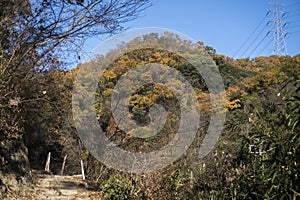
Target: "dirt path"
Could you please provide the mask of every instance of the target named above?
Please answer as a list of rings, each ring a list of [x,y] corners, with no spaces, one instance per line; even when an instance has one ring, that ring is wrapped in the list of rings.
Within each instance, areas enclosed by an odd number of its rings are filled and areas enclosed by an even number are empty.
[[[82,180],[81,177],[71,176],[45,175],[47,174],[36,174],[33,176],[35,180],[32,188],[25,192],[25,194],[18,197],[18,200],[22,199],[31,200],[82,200],[101,199],[101,197],[96,193],[92,191],[87,189],[87,183]]]
[[[89,195],[91,192],[86,189],[87,186],[85,182],[83,182],[80,178],[76,177],[69,176],[45,175],[37,175],[37,181],[34,188],[35,188],[35,194],[37,199],[57,199],[62,200],[66,199],[67,200],[80,199],[84,200],[89,199]]]

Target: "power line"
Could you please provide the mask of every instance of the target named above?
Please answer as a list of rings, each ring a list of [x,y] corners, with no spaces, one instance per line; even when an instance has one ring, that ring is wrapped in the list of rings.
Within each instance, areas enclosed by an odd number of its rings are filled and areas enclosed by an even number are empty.
[[[300,25],[296,25],[296,26],[289,27],[291,30],[291,28],[295,28],[300,27]]]
[[[265,49],[271,45],[273,40],[271,38],[269,41],[258,54],[259,55],[263,54],[261,53],[265,51]]]
[[[265,36],[257,45],[251,52],[248,57],[250,57],[255,51],[263,42],[269,34],[269,31]]]
[[[248,37],[246,40],[234,54],[233,57],[242,49],[254,34],[262,24],[265,20],[269,13],[267,13],[259,23],[254,30],[253,32],[252,30],[252,32]]]
[[[268,54],[270,54],[268,55],[272,54],[273,50],[274,49],[271,49]]]
[[[277,3],[270,3],[275,7],[266,13],[266,14],[247,38],[234,54],[233,56],[234,58],[237,54],[241,54],[240,57],[242,57],[250,51],[249,58],[255,51],[260,50],[259,53],[260,54],[265,51],[265,49],[269,47],[271,43],[271,39],[266,42],[266,38],[273,33],[274,38],[273,39],[274,46],[273,47],[273,51],[275,55],[287,55],[286,37],[289,33],[285,31],[286,28],[296,28],[300,26],[296,23],[300,21],[292,17],[300,15],[296,14],[299,10],[295,9],[295,5],[300,4],[300,2],[285,7],[293,11],[287,12],[282,11],[283,4],[275,2]],[[267,17],[271,15],[272,13],[272,19],[267,22],[263,28],[262,25]],[[271,24],[273,24],[270,30],[266,33],[266,28]],[[292,19],[287,22],[283,20],[287,18]],[[259,30],[261,27],[263,29],[259,33]],[[290,24],[295,25],[290,27]],[[263,46],[263,48],[259,49],[260,47]],[[265,34],[264,37],[261,35]],[[241,53],[242,49],[244,51]]]
[[[293,20],[295,21],[291,21],[287,22],[287,24],[291,23],[300,22],[300,20]]]
[[[300,26],[300,20],[296,20],[298,21],[291,21],[287,22],[285,28],[290,31],[291,29],[296,28]],[[286,33],[289,34],[289,33],[290,32]]]
[[[287,20],[293,19],[298,16],[300,15],[300,9],[298,10],[289,11],[285,12],[284,18]]]
[[[296,13],[300,12],[300,9],[296,9],[296,10],[287,11],[287,13],[289,13],[293,12],[294,13],[295,12]]]
[[[286,17],[287,19],[290,18],[297,16],[299,16],[300,15],[300,11],[298,14],[294,14],[296,12],[293,13],[287,12]],[[293,14],[293,15],[289,15],[289,14]]]
[[[300,2],[297,2],[297,3],[290,5],[286,6],[286,8],[294,7],[295,5],[299,5],[300,3]]]
[[[255,42],[261,35],[263,33],[267,26],[265,25],[263,29],[261,31],[255,38],[252,42],[248,47],[247,49],[246,47],[246,49],[241,55],[242,58],[243,56],[252,46]]]

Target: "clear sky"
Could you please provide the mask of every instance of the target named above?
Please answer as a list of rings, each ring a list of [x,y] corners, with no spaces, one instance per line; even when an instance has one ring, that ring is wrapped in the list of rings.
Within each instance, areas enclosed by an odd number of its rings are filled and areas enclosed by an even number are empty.
[[[146,10],[139,18],[125,25],[129,28],[156,27],[167,28],[181,32],[216,49],[217,53],[236,58],[245,57],[255,57],[261,55],[271,55],[274,48],[274,33],[271,32],[266,36],[269,31],[274,30],[274,23],[270,22],[267,27],[267,22],[274,19],[274,13],[270,12],[266,17],[267,12],[274,9],[273,5],[269,4],[270,0],[177,0],[154,0],[154,5]],[[287,23],[284,30],[288,33],[286,36],[286,44],[288,55],[300,54],[300,0],[283,0],[279,2],[286,5],[281,7],[282,11],[287,12],[283,20]],[[95,39],[88,41],[88,48],[95,48],[97,43]]]

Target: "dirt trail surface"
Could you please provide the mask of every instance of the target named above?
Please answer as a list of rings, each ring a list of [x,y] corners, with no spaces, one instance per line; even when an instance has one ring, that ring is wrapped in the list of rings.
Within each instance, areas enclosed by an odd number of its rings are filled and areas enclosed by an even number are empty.
[[[65,200],[63,199],[69,200],[73,199],[84,200],[91,199],[89,196],[91,192],[86,189],[87,188],[87,184],[78,177],[68,176],[46,175],[37,175],[37,181],[34,188],[35,195],[36,199],[52,199]]]
[[[44,174],[33,174],[34,181],[33,185],[20,195],[12,197],[9,197],[9,199],[25,200],[87,200],[102,199],[99,193],[93,191],[88,189],[87,183],[82,180],[80,176],[63,176]]]

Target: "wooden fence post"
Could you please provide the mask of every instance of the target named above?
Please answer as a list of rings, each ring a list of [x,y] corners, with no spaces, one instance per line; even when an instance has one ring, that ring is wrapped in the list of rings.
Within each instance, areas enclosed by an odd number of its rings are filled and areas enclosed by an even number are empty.
[[[46,172],[50,172],[50,164],[51,152],[49,152],[48,155],[46,162],[45,169]]]
[[[79,154],[80,158],[81,169],[82,175],[82,180],[85,180],[84,165],[82,158],[82,145],[80,140],[78,140],[79,148],[79,152],[80,156]]]
[[[84,169],[83,161],[84,160],[80,159],[81,164],[82,178],[84,180],[85,180],[85,176]]]
[[[66,161],[67,157],[67,155],[65,155],[64,158],[61,171],[61,175],[63,175]]]

